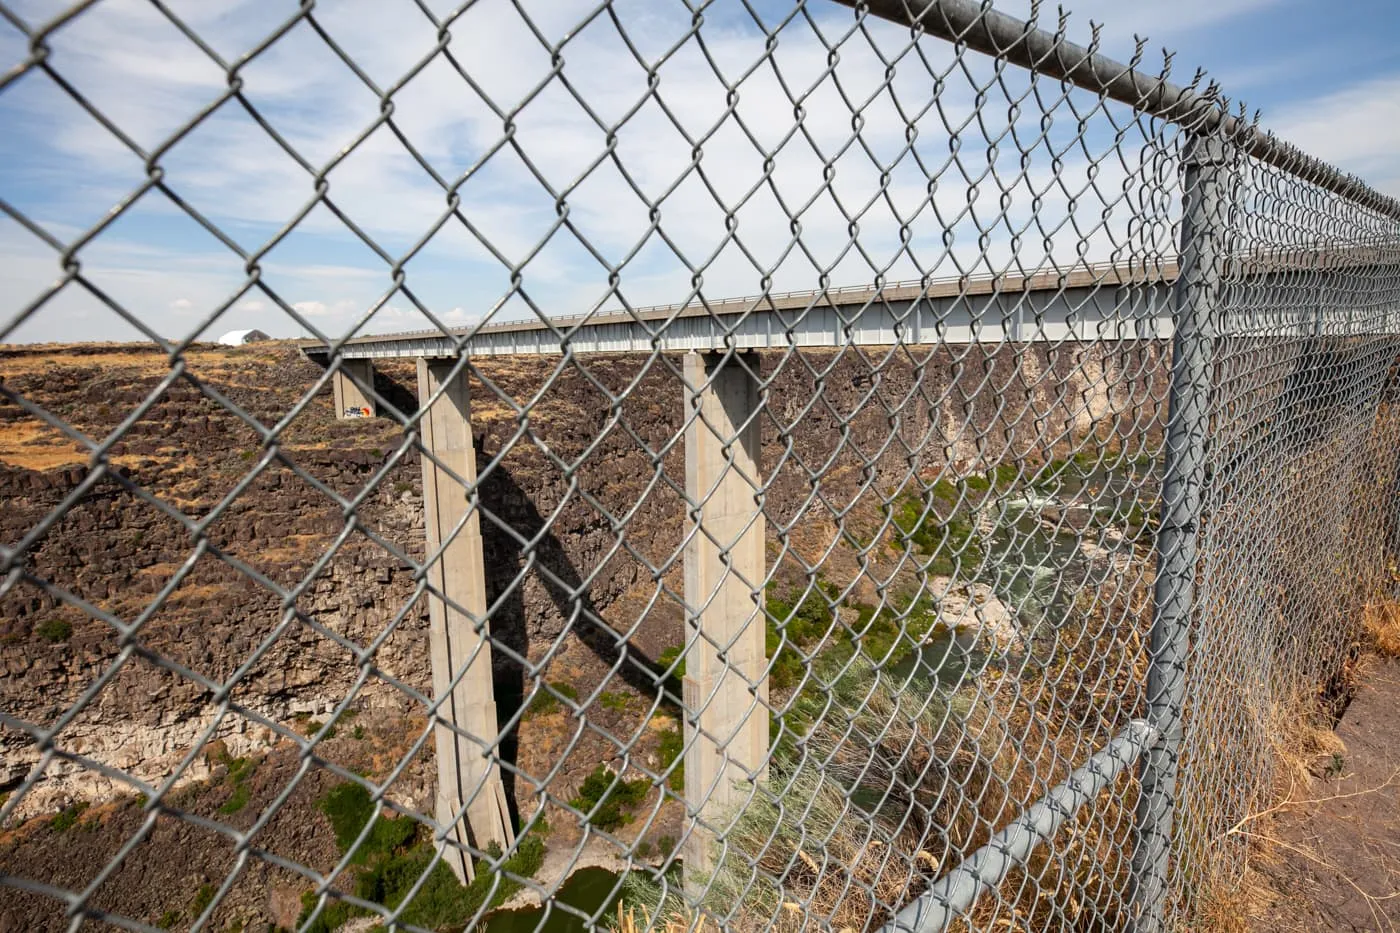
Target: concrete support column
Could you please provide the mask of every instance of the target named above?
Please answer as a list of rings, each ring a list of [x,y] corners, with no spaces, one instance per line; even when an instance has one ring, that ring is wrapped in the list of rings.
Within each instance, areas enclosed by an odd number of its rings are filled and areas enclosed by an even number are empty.
[[[439,462],[422,457],[425,527],[429,557],[442,549],[441,557],[429,568],[428,581],[445,599],[430,595],[430,649],[434,698],[449,697],[439,708],[435,739],[438,776],[435,817],[440,824],[453,827],[451,839],[483,849],[493,842],[505,850],[515,839],[498,765],[484,747],[497,737],[497,714],[494,700],[491,654],[486,625],[476,628],[486,611],[485,573],[478,512],[468,513],[467,485],[477,480],[466,371],[452,377],[453,359],[418,359],[417,376],[420,409],[427,412],[421,423],[424,445]],[[471,859],[461,850],[449,848],[444,858],[463,883],[472,878]],[[466,804],[466,825],[453,819]],[[445,390],[429,408],[429,399],[446,383]]]
[[[374,371],[371,359],[344,359],[332,377],[336,419],[343,419],[375,416],[377,408],[372,395],[367,391],[374,384]]]
[[[687,397],[685,439],[687,496],[690,512],[684,556],[684,586],[687,617],[686,675],[683,681],[685,710],[685,796],[694,821],[683,852],[687,882],[693,892],[712,874],[728,826],[766,776],[769,748],[764,614],[761,609],[765,574],[765,520],[756,498],[761,490],[758,355],[749,353],[727,359],[720,353],[688,353],[683,366]]]

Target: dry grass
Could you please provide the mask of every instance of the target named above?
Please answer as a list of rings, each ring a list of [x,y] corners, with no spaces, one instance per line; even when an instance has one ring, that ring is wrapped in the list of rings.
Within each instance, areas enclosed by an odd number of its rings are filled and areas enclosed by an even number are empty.
[[[89,453],[71,439],[54,428],[33,419],[19,422],[0,423],[0,463],[19,468],[37,471],[44,471],[71,466],[86,466],[89,462]],[[111,464],[132,467],[138,466],[144,458],[133,455],[120,455],[107,458]]]
[[[261,547],[254,556],[259,567],[266,567],[277,564],[302,564],[320,557],[328,543],[334,537],[326,534],[287,534],[278,539],[286,543],[278,547]]]
[[[1317,798],[1312,793],[1316,776],[1331,762],[1345,759],[1347,746],[1333,730],[1315,694],[1308,692],[1291,697],[1275,697],[1254,725],[1263,742],[1260,782],[1247,813],[1218,837],[1206,840],[1206,849],[1214,849],[1231,837],[1247,843],[1248,863],[1213,871],[1194,900],[1195,925],[1191,928],[1206,933],[1245,933],[1252,928],[1248,918],[1259,915],[1262,906],[1277,902],[1281,895],[1250,864],[1271,864],[1287,856],[1297,856],[1324,868],[1335,867],[1317,852],[1270,836],[1263,828],[1276,814],[1305,810],[1328,800],[1375,793],[1400,778],[1399,773],[1383,786],[1349,794]],[[1368,601],[1362,612],[1363,644],[1382,656],[1400,656],[1400,605],[1388,597]],[[1339,689],[1345,692],[1365,673],[1367,654],[1343,664]],[[1355,884],[1351,885],[1370,903],[1374,899]]]
[[[675,914],[663,918],[657,917],[634,905],[628,906],[619,900],[616,919],[610,918],[608,925],[617,933],[709,933],[717,928],[702,915],[697,917],[687,914]]]
[[[153,344],[40,344],[17,347],[0,345],[0,374],[6,377],[44,372],[59,368],[93,367],[130,369],[144,375],[165,374],[171,369],[168,356]],[[269,349],[282,346],[284,342],[268,342],[255,347],[223,347],[215,345],[195,345],[184,356],[191,364],[228,363],[246,366],[252,359],[275,361],[268,353]]]
[[[93,367],[134,369],[144,374],[166,374],[170,368],[168,359],[153,346],[148,349],[117,350],[86,355],[70,355],[68,345],[56,345],[52,347],[37,348],[35,352],[21,356],[7,355],[0,359],[0,373],[7,377],[47,372],[60,368]]]
[[[1217,884],[1205,889],[1198,895],[1195,905],[1195,921],[1191,928],[1194,933],[1251,933],[1251,918],[1260,915],[1260,907],[1276,899],[1276,893],[1264,883],[1254,871],[1247,869],[1241,880],[1227,884]]]
[[[976,807],[1002,803],[1002,786],[994,777],[991,760],[946,721],[963,722],[976,715],[967,699],[907,690],[859,658],[828,690],[799,699],[802,706],[831,702],[827,709],[800,708],[786,720],[807,731],[800,740],[779,742],[762,792],[733,817],[714,875],[694,882],[706,890],[700,907],[722,927],[736,931],[796,931],[815,926],[835,930],[861,930],[877,924],[925,886],[954,851],[965,851],[984,842],[989,832]],[[687,929],[689,912],[679,893],[670,891],[630,878],[627,903],[668,925]]]
[[[1363,616],[1364,628],[1373,648],[1379,654],[1385,657],[1400,657],[1400,603],[1392,600],[1378,600],[1366,605]]]
[[[55,429],[33,418],[0,426],[0,461],[16,467],[40,471],[63,466],[82,464],[87,461],[87,457],[79,451],[74,441]]]
[[[860,930],[905,902],[942,869],[952,853],[970,850],[984,843],[991,830],[981,813],[1004,809],[1004,785],[996,779],[984,742],[960,741],[962,729],[945,725],[950,719],[976,734],[972,720],[994,731],[990,715],[971,698],[909,691],[871,669],[852,667],[822,699],[832,703],[799,744],[778,748],[769,785],[772,794],[746,806],[728,837],[728,855],[718,865],[704,906],[732,928],[798,930],[816,923],[826,928]]]

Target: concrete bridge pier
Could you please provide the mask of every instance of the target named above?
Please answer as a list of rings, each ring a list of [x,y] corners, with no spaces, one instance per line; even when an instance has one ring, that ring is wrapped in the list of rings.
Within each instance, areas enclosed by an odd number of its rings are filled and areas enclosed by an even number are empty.
[[[761,490],[758,353],[729,356],[719,352],[687,353],[683,372],[686,385],[685,486],[690,512],[683,561],[687,625],[686,674],[683,684],[685,711],[685,795],[691,822],[683,851],[687,887],[696,894],[714,869],[727,827],[766,776],[769,751],[769,719],[762,598],[765,575],[765,520],[757,498]]]
[[[453,359],[417,359],[417,380],[423,445],[440,463],[422,457],[427,554],[434,555],[447,542],[438,560],[429,568],[428,581],[435,591],[446,597],[429,596],[430,648],[434,698],[448,697],[439,708],[435,739],[438,779],[435,814],[440,825],[452,827],[451,839],[483,849],[493,842],[505,850],[515,838],[493,744],[498,734],[490,644],[487,638],[485,573],[478,511],[468,512],[469,501],[464,484],[473,484],[477,477],[470,419],[470,399],[465,369],[452,377]],[[460,849],[449,848],[443,857],[464,884],[473,877],[470,857]],[[453,821],[465,803],[466,821]],[[429,399],[445,384],[446,388],[429,408]],[[452,687],[452,679],[466,667],[466,674]]]
[[[374,385],[374,372],[372,359],[341,359],[339,368],[332,376],[335,413],[337,419],[373,417],[377,414],[377,407],[373,397],[368,390]]]

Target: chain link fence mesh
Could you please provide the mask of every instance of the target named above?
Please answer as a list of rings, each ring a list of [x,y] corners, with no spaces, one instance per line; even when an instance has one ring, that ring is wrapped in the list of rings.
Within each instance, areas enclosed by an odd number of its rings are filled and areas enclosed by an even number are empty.
[[[1395,593],[1400,471],[1400,208],[1259,135],[1200,79],[1164,95],[1139,46],[1129,70],[1067,42],[970,4],[901,5],[604,3],[580,11],[509,2],[395,4],[389,21],[418,36],[392,70],[330,4],[303,3],[251,28],[175,2],[130,2],[169,57],[212,68],[221,85],[189,112],[147,100],[139,121],[122,96],[150,62],[127,58],[100,82],[83,49],[114,0],[50,6],[6,1],[0,105],[76,115],[139,175],[112,199],[73,190],[87,221],[52,224],[23,173],[0,172],[6,241],[48,251],[42,285],[5,294],[0,337],[20,339],[80,302],[139,331],[147,347],[6,348],[3,359],[5,526],[0,734],[5,750],[0,915],[18,929],[248,930],[877,929],[896,920],[925,929],[1195,929],[1214,889],[1241,872],[1248,846],[1232,828],[1270,795],[1278,736],[1335,701],[1368,601]],[[179,325],[124,295],[103,246],[164,248],[149,211],[217,240],[229,289]],[[260,97],[284,48],[315,51],[369,96],[368,116],[332,146],[299,133],[298,115]],[[286,255],[329,230],[355,244],[379,294],[337,328],[284,285]],[[200,149],[223,120],[261,146],[246,176],[290,178],[273,227],[258,227],[199,197],[200,159],[244,160],[254,148]],[[444,244],[495,268],[474,324],[427,299],[419,258]],[[388,148],[437,193],[432,205],[357,201],[356,154]],[[201,342],[256,300],[315,338],[228,349]],[[1163,748],[1173,773],[1164,862],[1147,855],[1138,768]],[[431,73],[430,107],[477,110],[454,158],[419,120],[416,83]],[[1185,224],[1191,146],[1216,142],[1212,199]],[[473,39],[509,43],[520,69],[508,82],[464,49]],[[534,197],[508,229],[486,195],[501,184]],[[1163,640],[1162,596],[1192,591],[1173,648]],[[1186,572],[1157,580],[1158,546],[1195,548]],[[1179,687],[1179,745],[1159,708],[1158,682]],[[980,52],[997,27],[1022,37],[1004,57]],[[1164,503],[1162,477],[1175,475],[1193,492]],[[617,69],[570,68],[604,47]],[[429,329],[397,337],[408,310]]]

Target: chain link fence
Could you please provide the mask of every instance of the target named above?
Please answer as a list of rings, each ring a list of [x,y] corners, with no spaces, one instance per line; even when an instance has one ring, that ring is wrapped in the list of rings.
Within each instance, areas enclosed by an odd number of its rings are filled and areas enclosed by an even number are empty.
[[[80,332],[91,311],[133,327],[145,344],[4,349],[0,617],[1,927],[245,930],[1151,930],[1207,928],[1213,896],[1241,874],[1248,848],[1236,825],[1270,799],[1278,743],[1338,700],[1366,604],[1395,596],[1400,535],[1400,206],[1265,135],[1197,75],[1183,88],[1138,50],[1125,66],[1050,30],[969,2],[629,4],[409,3],[339,12],[329,3],[219,13],[160,0],[5,3],[0,101],[20,127],[66,133],[137,168],[134,182],[57,186],[84,221],[60,224],[22,160],[0,171],[5,240],[19,259],[41,249],[43,283],[4,294],[2,339]],[[130,297],[113,255],[155,249],[171,280],[198,278],[173,229],[215,240],[226,290],[177,318]],[[288,108],[276,80],[334,67],[365,105],[339,137],[309,138],[319,101]],[[295,294],[296,262],[371,281],[376,296],[332,316]],[[228,348],[201,342],[258,308],[311,338]],[[210,200],[201,174],[237,165],[247,186],[285,178],[258,224],[239,214],[237,184]],[[357,176],[357,159],[388,152],[433,196],[362,200],[395,172]],[[216,79],[207,95],[139,99],[143,78],[196,63]],[[433,297],[437,256],[470,269],[473,321]],[[131,42],[103,73],[90,31]]]

